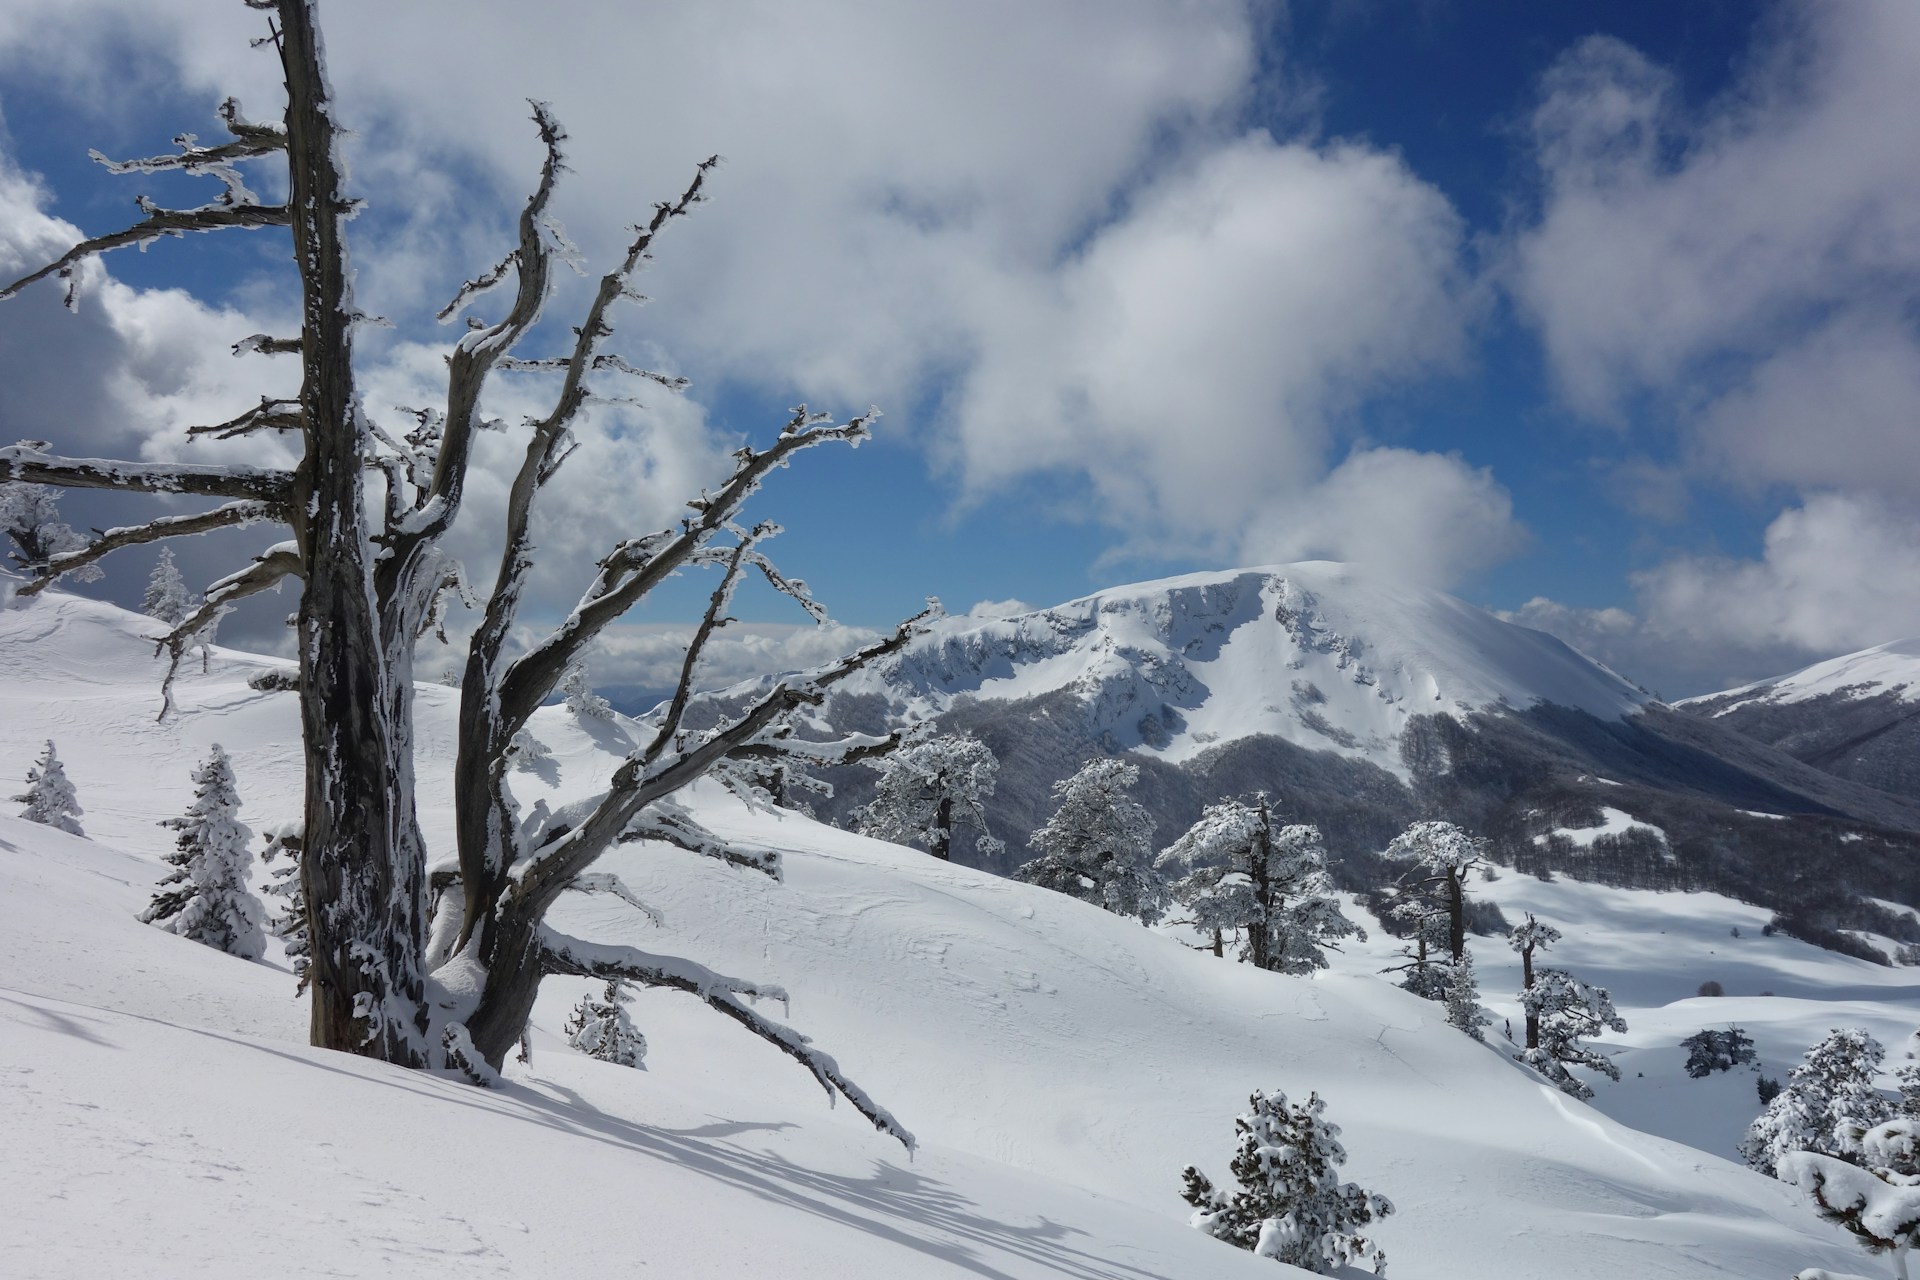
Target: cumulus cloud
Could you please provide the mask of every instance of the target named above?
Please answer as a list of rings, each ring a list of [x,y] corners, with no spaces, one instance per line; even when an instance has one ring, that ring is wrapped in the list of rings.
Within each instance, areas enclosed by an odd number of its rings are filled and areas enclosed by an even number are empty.
[[[1348,414],[1383,388],[1449,368],[1461,358],[1474,291],[1461,262],[1463,226],[1446,199],[1393,155],[1361,145],[1279,140],[1237,127],[1259,64],[1257,21],[1239,0],[1096,0],[1012,7],[985,23],[970,5],[565,5],[536,12],[507,0],[419,3],[368,15],[347,8],[332,17],[328,43],[360,179],[379,200],[355,229],[367,305],[400,320],[402,340],[419,340],[409,322],[490,261],[538,161],[519,91],[550,99],[570,130],[571,165],[558,210],[593,262],[609,259],[633,217],[682,183],[694,158],[721,152],[713,203],[664,241],[645,286],[660,302],[623,318],[629,338],[654,345],[675,370],[856,410],[875,400],[893,410],[881,429],[922,433],[968,495],[979,496],[1043,473],[1089,488],[1096,513],[1141,547],[1167,554],[1235,554],[1253,523],[1277,531],[1349,444]],[[231,13],[212,23],[188,0],[22,0],[0,24],[0,67],[82,88],[117,54],[98,32],[118,31],[195,90],[273,100],[270,59],[246,51]],[[1497,528],[1463,562],[1485,562],[1511,531]]]
[[[1246,534],[1244,559],[1261,562],[1332,559],[1363,565],[1383,574],[1443,588],[1520,550],[1525,534],[1513,517],[1511,497],[1487,469],[1471,468],[1458,457],[1390,448],[1359,449],[1286,508],[1261,514]]]
[[[866,628],[836,625],[738,623],[718,631],[704,652],[697,680],[700,688],[721,688],[756,676],[802,670],[824,664],[879,638],[880,633]],[[646,691],[670,691],[677,682],[693,627],[668,624],[621,624],[606,630],[588,658],[592,680],[601,687],[624,686]]]
[[[1554,634],[1585,653],[1671,697],[1705,693],[1784,673],[1814,660],[1920,634],[1920,524],[1880,499],[1824,493],[1782,513],[1767,529],[1762,554],[1755,558],[1697,555],[1677,557],[1634,576],[1639,614],[1618,608],[1587,609],[1538,597],[1502,617]]]

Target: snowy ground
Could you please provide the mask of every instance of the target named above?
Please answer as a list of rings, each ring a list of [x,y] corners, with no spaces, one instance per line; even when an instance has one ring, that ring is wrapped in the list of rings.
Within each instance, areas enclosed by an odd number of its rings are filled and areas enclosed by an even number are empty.
[[[1187,1161],[1224,1175],[1234,1115],[1254,1086],[1321,1092],[1346,1132],[1350,1175],[1398,1204],[1380,1233],[1398,1278],[1782,1277],[1806,1265],[1872,1270],[1850,1243],[1801,1208],[1790,1190],[1714,1156],[1752,1076],[1691,1082],[1678,1072],[1680,1035],[1734,1018],[1759,1039],[1775,1075],[1828,1025],[1861,1021],[1895,1044],[1916,1018],[1905,976],[1759,935],[1760,912],[1718,899],[1623,894],[1508,875],[1479,889],[1514,916],[1529,908],[1570,934],[1555,960],[1616,990],[1630,1022],[1623,1084],[1601,1086],[1600,1111],[1569,1100],[1442,1024],[1437,1010],[1371,976],[1377,939],[1318,980],[1287,979],[1224,963],[1086,905],[809,823],[702,800],[706,821],[789,851],[785,884],[667,851],[620,850],[616,869],[668,917],[656,930],[617,902],[571,905],[562,926],[584,936],[683,951],[720,969],[789,985],[792,1023],[814,1035],[923,1139],[912,1160],[769,1049],[681,997],[645,992],[634,1011],[653,1046],[644,1072],[598,1064],[564,1049],[556,1031],[584,984],[553,983],[536,1013],[535,1059],[495,1092],[308,1049],[285,968],[240,962],[136,923],[170,836],[153,822],[185,806],[189,769],[209,742],[228,747],[255,827],[291,818],[300,793],[292,698],[245,687],[269,661],[216,651],[211,674],[183,680],[180,717],[163,725],[142,623],[107,607],[58,596],[0,613],[0,776],[21,776],[44,737],[54,735],[87,810],[88,841],[0,817],[0,1195],[14,1229],[0,1233],[0,1274],[31,1276],[482,1276],[1207,1278],[1290,1274],[1191,1232],[1175,1189]],[[577,794],[613,766],[620,732],[548,710],[534,728],[556,755],[548,775],[521,774],[526,797]],[[421,690],[428,838],[445,848],[452,690]],[[1514,985],[1490,939],[1475,943],[1489,997]],[[1710,976],[1732,993],[1719,1001],[1690,996]],[[1701,1149],[1629,1129],[1611,1115],[1663,1130]]]

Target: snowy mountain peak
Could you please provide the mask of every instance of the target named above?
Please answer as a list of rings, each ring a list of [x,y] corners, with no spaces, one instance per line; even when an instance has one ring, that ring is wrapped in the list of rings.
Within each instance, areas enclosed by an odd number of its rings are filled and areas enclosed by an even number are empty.
[[[1722,716],[1753,703],[1782,704],[1805,702],[1833,695],[1852,700],[1891,694],[1906,702],[1920,702],[1920,637],[1895,641],[1816,663],[1792,673],[1727,691],[1685,699],[1681,704]]]
[[[878,692],[920,714],[944,712],[960,697],[1012,700],[1067,691],[1084,707],[1091,728],[1119,748],[1144,749],[1178,762],[1217,744],[1260,733],[1374,762],[1399,774],[1398,736],[1411,716],[1431,713],[1464,714],[1490,706],[1554,703],[1612,718],[1632,713],[1650,696],[1543,633],[1516,626],[1444,593],[1381,581],[1339,563],[1310,562],[1187,575],[1108,589],[1061,605],[1006,618],[950,618],[884,670],[862,675],[861,692]]]

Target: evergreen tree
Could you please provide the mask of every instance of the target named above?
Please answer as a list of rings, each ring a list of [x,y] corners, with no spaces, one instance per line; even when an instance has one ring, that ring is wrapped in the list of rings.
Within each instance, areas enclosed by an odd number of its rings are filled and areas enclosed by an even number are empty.
[[[1535,986],[1535,954],[1562,939],[1560,931],[1539,921],[1529,912],[1526,921],[1510,930],[1509,941],[1511,948],[1522,957],[1523,969],[1523,992]],[[1526,1005],[1523,999],[1525,1014],[1525,1048],[1530,1050],[1540,1048],[1539,1015],[1535,1008]]]
[[[0,531],[15,544],[11,557],[22,569],[37,573],[54,556],[87,548],[89,541],[59,519],[57,489],[46,485],[13,482],[0,484]],[[88,563],[69,572],[75,581],[89,582],[99,580],[104,574],[97,564]]]
[[[305,993],[311,978],[311,937],[304,892],[301,881],[301,832],[297,825],[266,830],[263,861],[269,864],[278,862],[264,891],[281,900],[282,906],[268,921],[268,931],[282,940],[297,980],[296,996]]]
[[[1725,1030],[1705,1029],[1681,1041],[1679,1046],[1689,1051],[1685,1069],[1689,1078],[1704,1078],[1716,1071],[1729,1071],[1735,1066],[1752,1064],[1757,1061],[1754,1042],[1741,1028],[1731,1027]]]
[[[236,817],[240,805],[230,760],[217,744],[208,759],[194,772],[195,797],[185,816],[162,820],[161,824],[177,830],[176,850],[166,858],[174,870],[161,881],[161,887],[139,918],[181,936],[252,961],[264,952],[260,904],[247,885],[251,832]]]
[[[1168,889],[1153,867],[1151,839],[1155,823],[1143,805],[1127,792],[1139,779],[1138,765],[1114,759],[1095,759],[1069,778],[1055,783],[1051,792],[1059,804],[1047,824],[1029,836],[1029,844],[1042,855],[1019,868],[1014,875],[1020,880],[1061,892],[1151,925],[1165,913]]]
[[[646,1038],[633,1025],[625,1007],[633,998],[624,982],[616,979],[608,982],[603,995],[596,997],[591,994],[583,997],[573,1010],[564,1028],[573,1047],[593,1057],[627,1067],[640,1067],[647,1051]]]
[[[1304,1105],[1290,1105],[1284,1093],[1256,1091],[1250,1097],[1250,1112],[1236,1118],[1237,1145],[1230,1169],[1240,1188],[1228,1195],[1191,1165],[1183,1171],[1183,1198],[1195,1208],[1190,1225],[1238,1248],[1324,1275],[1352,1263],[1370,1263],[1377,1275],[1384,1271],[1385,1253],[1359,1229],[1394,1212],[1388,1199],[1339,1179],[1339,1167],[1347,1160],[1337,1126],[1324,1119],[1325,1104],[1315,1092]]]
[[[1567,1070],[1573,1065],[1594,1070],[1617,1082],[1621,1072],[1608,1056],[1582,1042],[1605,1028],[1624,1033],[1628,1025],[1615,1009],[1607,989],[1584,984],[1564,970],[1548,968],[1537,972],[1534,985],[1521,993],[1521,1002],[1530,1019],[1538,1019],[1538,1046],[1522,1050],[1515,1058],[1536,1070],[1569,1095],[1586,1102],[1594,1096],[1592,1088]]]
[[[1429,892],[1404,890],[1391,898],[1382,913],[1392,927],[1409,929],[1407,939],[1399,950],[1400,961],[1381,972],[1401,972],[1400,987],[1426,999],[1444,1003],[1450,990],[1452,965],[1446,951],[1448,932],[1447,912]]]
[[[1446,821],[1424,821],[1413,824],[1391,842],[1384,855],[1388,860],[1410,863],[1409,871],[1402,877],[1403,888],[1430,893],[1447,913],[1447,946],[1450,961],[1457,964],[1465,954],[1465,882],[1469,872],[1484,865],[1485,841]]]
[[[970,735],[940,736],[900,748],[879,759],[864,761],[882,775],[873,800],[851,813],[855,829],[864,835],[898,843],[924,842],[929,854],[950,861],[953,830],[961,824],[976,830],[976,847],[987,856],[998,855],[1004,843],[987,834],[984,801],[994,794],[999,764],[989,748]]]
[[[1483,1027],[1492,1021],[1482,1010],[1471,950],[1464,954],[1459,962],[1452,966],[1448,978],[1446,1002],[1448,1023],[1478,1041],[1484,1041]]]
[[[162,547],[143,599],[143,612],[173,628],[187,620],[199,606],[199,599],[188,589],[176,563],[171,548]]]
[[[1874,1087],[1873,1081],[1885,1050],[1869,1033],[1859,1029],[1837,1029],[1806,1051],[1802,1063],[1790,1071],[1787,1082],[1750,1127],[1738,1150],[1749,1165],[1759,1171],[1774,1176],[1782,1159],[1793,1152],[1809,1152],[1846,1159],[1858,1157],[1858,1135],[1894,1117],[1892,1104]]]
[[[1365,939],[1365,933],[1342,913],[1326,868],[1325,850],[1317,827],[1305,824],[1275,826],[1268,800],[1262,793],[1250,804],[1235,800],[1208,806],[1193,827],[1159,855],[1158,866],[1182,874],[1170,887],[1174,898],[1190,909],[1190,924],[1213,936],[1215,953],[1221,954],[1224,934],[1231,932],[1242,938],[1239,959],[1260,968],[1297,975],[1327,967],[1324,948],[1349,935]]]
[[[1920,1119],[1903,1115],[1865,1129],[1849,1125],[1850,1153],[1843,1158],[1811,1151],[1792,1151],[1779,1156],[1777,1177],[1801,1188],[1822,1218],[1851,1232],[1870,1254],[1890,1253],[1897,1280],[1908,1280],[1907,1254],[1920,1240]]]
[[[27,790],[11,799],[24,806],[20,815],[25,820],[51,826],[76,836],[83,836],[84,832],[78,820],[84,813],[78,802],[75,790],[57,756],[54,743],[49,738],[40,757],[26,774]]]
[[[588,719],[610,720],[614,714],[610,704],[594,692],[589,682],[587,670],[583,664],[575,664],[568,669],[561,684],[565,708],[575,716]]]

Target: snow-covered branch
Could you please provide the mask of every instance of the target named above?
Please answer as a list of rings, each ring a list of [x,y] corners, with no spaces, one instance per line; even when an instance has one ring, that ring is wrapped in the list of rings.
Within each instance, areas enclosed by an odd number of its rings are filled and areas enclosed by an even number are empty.
[[[60,457],[46,453],[40,442],[31,441],[0,448],[0,480],[53,485],[57,487],[111,489],[133,492],[250,499],[283,505],[292,493],[293,475],[286,471],[231,465],[193,465]]]
[[[224,422],[192,426],[187,429],[188,436],[211,436],[216,439],[225,440],[262,430],[283,431],[298,431],[302,429],[303,421],[297,400],[272,398],[263,396],[259,404]]]
[[[767,848],[748,848],[726,840],[701,825],[679,806],[660,802],[642,813],[617,838],[620,843],[656,840],[693,853],[759,872],[777,880],[782,879],[782,860],[778,850]]]
[[[786,999],[783,990],[725,977],[685,959],[655,955],[627,947],[588,943],[542,928],[541,937],[543,959],[547,973],[605,979],[621,979],[689,992],[807,1067],[829,1096],[843,1096],[880,1131],[893,1137],[911,1152],[917,1140],[892,1114],[843,1073],[834,1057],[814,1047],[807,1036],[766,1018],[742,1002],[741,997]]]
[[[44,565],[36,566],[34,579],[20,588],[19,595],[33,596],[64,574],[93,563],[122,548],[174,537],[202,534],[220,528],[245,526],[256,521],[283,518],[282,509],[274,504],[244,499],[201,513],[160,518],[144,525],[116,528],[99,533],[84,547],[52,556]]]
[[[172,707],[171,687],[183,655],[197,643],[202,643],[227,609],[239,600],[276,587],[286,579],[303,575],[303,565],[296,542],[279,543],[258,554],[249,566],[215,582],[207,589],[203,603],[156,644],[156,653],[166,651],[170,658],[169,670],[162,683],[162,708],[159,719],[164,719]]]
[[[67,305],[74,305],[73,276],[76,267],[86,259],[128,246],[147,243],[163,237],[238,228],[248,229],[290,225],[291,213],[285,206],[270,206],[253,203],[214,204],[186,210],[164,209],[141,200],[141,207],[148,217],[130,227],[80,242],[59,258],[0,289],[0,301],[12,297],[26,287],[46,277],[56,275],[68,282]]]
[[[613,873],[599,872],[580,875],[567,887],[570,891],[588,894],[603,894],[615,897],[638,911],[656,926],[664,924],[664,916],[659,910],[634,895],[619,877]]]

